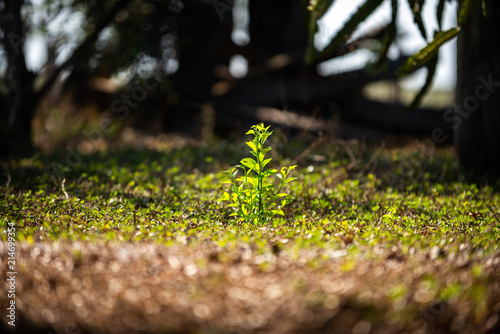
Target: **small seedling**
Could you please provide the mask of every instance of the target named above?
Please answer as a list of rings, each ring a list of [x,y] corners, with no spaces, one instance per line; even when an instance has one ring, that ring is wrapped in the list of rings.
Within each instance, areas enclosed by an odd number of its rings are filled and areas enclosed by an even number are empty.
[[[240,164],[225,172],[230,176],[230,180],[226,182],[232,185],[232,193],[224,192],[221,199],[229,202],[234,211],[231,215],[238,217],[242,220],[258,224],[262,224],[267,222],[276,215],[284,215],[283,208],[287,203],[286,197],[289,195],[280,191],[285,184],[297,179],[288,175],[296,168],[296,166],[284,167],[279,171],[272,168],[264,168],[270,163],[273,158],[266,158],[266,154],[271,150],[271,147],[264,147],[265,142],[272,132],[268,130],[270,126],[266,127],[262,123],[254,126],[245,134],[254,136],[253,140],[245,143],[251,148],[250,153],[256,158],[245,158],[240,161]],[[239,177],[236,176],[241,169],[243,171],[243,175]],[[276,186],[273,175],[277,177],[279,181]]]

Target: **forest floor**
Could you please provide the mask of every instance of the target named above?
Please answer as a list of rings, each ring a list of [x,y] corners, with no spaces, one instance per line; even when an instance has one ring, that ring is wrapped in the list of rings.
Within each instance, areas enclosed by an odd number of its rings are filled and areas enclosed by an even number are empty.
[[[177,148],[165,143],[147,148],[121,148],[87,154],[65,151],[3,162],[0,189],[0,275],[4,284],[0,285],[1,331],[28,333],[380,333],[500,333],[500,181],[470,180],[454,164],[451,149],[434,147],[430,142],[412,141],[397,147],[367,145],[361,142],[307,137],[288,141],[278,133],[269,139],[274,168],[298,164],[293,176],[298,178],[283,189],[291,196],[282,216],[263,226],[230,218],[230,207],[218,198],[229,189],[224,171],[249,155],[243,138],[236,143],[219,142]],[[10,302],[8,277],[14,270],[16,327],[9,326],[5,312]],[[16,231],[13,245],[8,243],[10,227]]]

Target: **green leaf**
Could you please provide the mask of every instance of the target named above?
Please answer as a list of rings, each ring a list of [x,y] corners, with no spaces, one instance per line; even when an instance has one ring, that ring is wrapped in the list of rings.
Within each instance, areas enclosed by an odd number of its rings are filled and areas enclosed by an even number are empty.
[[[309,63],[310,65],[314,62],[320,62],[329,59],[331,54],[343,43],[347,41],[356,29],[360,23],[364,22],[366,18],[374,12],[383,1],[384,0],[368,0],[360,7],[359,7],[357,12],[351,16],[351,18],[323,50],[318,55],[315,59],[311,59]]]
[[[244,166],[252,170],[258,170],[259,167],[254,159],[250,158],[245,158],[240,161],[240,163]]]
[[[261,124],[258,124],[251,127],[258,133],[254,134],[258,137],[261,135],[266,134],[266,132],[269,136],[272,132],[268,133],[268,130],[270,126],[266,127],[265,127],[263,123],[259,123]]]
[[[396,73],[399,76],[405,75],[413,72],[419,68],[424,64],[434,57],[437,53],[440,46],[452,39],[460,32],[460,27],[456,27],[446,31],[437,33],[432,41],[414,55],[407,60],[404,65],[399,68]]]
[[[258,178],[256,177],[249,177],[248,180],[249,183],[256,187],[258,183]]]
[[[431,86],[436,71],[438,59],[438,53],[436,53],[436,55],[429,61],[427,66],[428,70],[426,81],[410,105],[410,109],[414,109],[419,106],[422,99],[425,95]]]
[[[484,18],[488,18],[490,17],[491,9],[491,0],[482,0],[482,4],[481,2],[482,8],[482,14]]]
[[[262,162],[263,161],[265,157],[265,153],[261,152],[259,154],[258,161]]]
[[[239,170],[237,169],[235,169],[233,170],[231,175],[233,176],[231,177],[236,177],[237,173],[238,175]]]
[[[266,177],[268,177],[275,174],[276,172],[277,174],[277,170],[275,169],[269,169],[265,171],[264,170],[263,175]]]
[[[257,152],[257,147],[254,142],[250,141],[245,143],[251,148],[253,152]]]
[[[458,25],[461,26],[467,23],[468,19],[470,15],[469,15],[471,11],[471,6],[474,0],[463,0],[461,4],[461,6],[458,17]]]
[[[272,159],[273,158],[269,158],[264,160],[263,159],[262,166],[263,167],[265,167]]]
[[[260,136],[259,141],[261,145],[261,147],[263,146],[269,136],[269,134],[265,133],[264,133]]]

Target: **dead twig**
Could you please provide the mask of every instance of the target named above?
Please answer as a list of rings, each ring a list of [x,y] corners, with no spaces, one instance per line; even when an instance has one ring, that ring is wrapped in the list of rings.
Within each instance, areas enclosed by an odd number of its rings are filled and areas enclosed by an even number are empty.
[[[69,196],[65,189],[65,183],[66,181],[64,177],[61,184],[61,185],[63,193],[64,193],[66,200],[69,200]]]

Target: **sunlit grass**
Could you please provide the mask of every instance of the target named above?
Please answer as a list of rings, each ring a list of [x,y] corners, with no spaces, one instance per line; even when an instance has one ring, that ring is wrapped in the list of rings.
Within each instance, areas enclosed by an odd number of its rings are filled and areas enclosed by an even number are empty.
[[[57,155],[10,161],[4,176],[9,175],[11,182],[1,184],[3,222],[14,220],[22,227],[18,238],[55,239],[127,240],[131,238],[165,242],[172,238],[171,233],[184,233],[184,230],[211,238],[214,231],[223,239],[236,227],[239,234],[256,233],[250,222],[234,223],[227,216],[232,212],[218,197],[230,187],[222,182],[227,179],[223,172],[229,164],[237,159],[237,151],[230,159],[220,159],[230,150],[222,143],[220,149],[192,148],[162,152],[126,149],[110,153],[81,156],[81,162],[72,168],[58,161]],[[499,236],[498,223],[500,200],[494,185],[467,183],[453,164],[453,160],[446,151],[438,151],[434,156],[425,156],[420,152],[401,149],[360,150],[356,153],[356,165],[338,146],[325,146],[310,154],[333,154],[323,163],[301,161],[297,173],[298,181],[285,185],[290,194],[289,206],[285,208],[285,215],[265,227],[273,233],[298,236],[320,230],[322,235],[317,241],[319,246],[337,235],[350,235],[353,243],[372,244],[377,241],[433,245],[450,236],[455,240],[473,240],[477,242],[494,243]],[[66,200],[61,178],[65,179],[64,188],[69,196]],[[290,162],[290,157],[282,157],[281,161]],[[196,225],[204,226],[196,229],[186,227]]]

